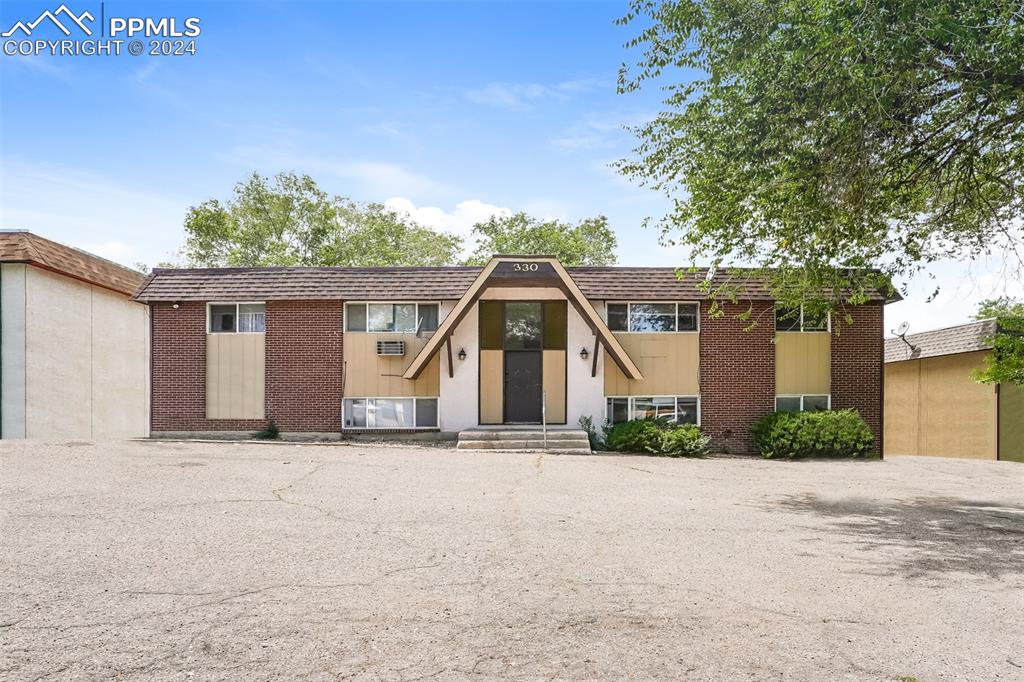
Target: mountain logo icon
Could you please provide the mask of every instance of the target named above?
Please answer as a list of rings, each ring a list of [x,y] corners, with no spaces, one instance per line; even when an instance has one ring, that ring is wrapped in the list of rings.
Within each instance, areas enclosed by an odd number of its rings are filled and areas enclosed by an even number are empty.
[[[46,10],[33,21],[29,22],[18,21],[8,30],[0,34],[3,37],[10,37],[20,30],[27,36],[31,36],[33,31],[45,20],[49,20],[66,36],[71,36],[71,31],[58,19],[58,15],[64,15],[66,21],[70,21],[87,35],[92,36],[92,30],[85,25],[84,21],[94,22],[94,16],[87,10],[78,16],[68,8],[66,4],[61,4],[55,11]]]

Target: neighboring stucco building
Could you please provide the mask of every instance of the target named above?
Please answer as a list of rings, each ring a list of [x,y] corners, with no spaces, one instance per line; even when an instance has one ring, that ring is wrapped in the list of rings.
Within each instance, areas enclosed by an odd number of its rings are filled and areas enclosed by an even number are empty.
[[[972,377],[972,371],[983,369],[991,349],[988,339],[996,332],[996,320],[984,320],[967,324],[909,335],[885,339],[885,454],[901,454],[1024,461],[1024,389],[1014,385],[995,385],[978,383]]]
[[[24,232],[0,231],[0,418],[0,435],[4,438],[87,439],[142,437],[148,435],[149,405],[149,308],[132,300],[131,295],[143,279],[142,274],[85,252]]]
[[[737,303],[726,303],[724,316],[712,316],[701,288],[707,272],[678,277],[673,268],[594,267],[564,268],[554,257],[494,257],[485,267],[403,268],[249,268],[154,270],[135,296],[150,306],[153,324],[152,433],[253,432],[273,420],[282,432],[330,435],[370,431],[461,431],[546,423],[575,429],[581,416],[591,417],[596,423],[659,415],[700,424],[719,450],[750,452],[750,424],[775,409],[857,408],[876,434],[880,446],[882,432],[883,296],[845,310],[856,322],[836,333],[827,320],[776,317],[775,302],[753,281]],[[736,315],[751,308],[757,324],[751,331]]]

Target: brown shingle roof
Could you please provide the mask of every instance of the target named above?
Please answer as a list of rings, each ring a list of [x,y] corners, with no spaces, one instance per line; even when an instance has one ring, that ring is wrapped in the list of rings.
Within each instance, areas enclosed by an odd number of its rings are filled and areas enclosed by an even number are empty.
[[[457,266],[450,267],[347,268],[276,268],[156,269],[136,293],[136,299],[148,302],[197,300],[208,301],[327,299],[437,300],[459,298],[471,285],[482,268]],[[609,267],[578,267],[566,269],[588,299],[599,300],[700,300],[706,298],[700,287],[707,274],[706,268],[693,273],[685,270],[679,278],[675,268]],[[770,300],[770,296],[757,282],[744,285],[742,299]],[[725,283],[730,274],[720,271],[713,276],[714,285]],[[876,300],[884,300],[880,293]]]
[[[988,319],[961,325],[907,335],[905,338],[910,346],[898,337],[885,339],[885,363],[963,353],[989,349],[991,345],[985,340],[996,332],[996,320]]]
[[[27,263],[130,296],[145,279],[141,273],[86,252],[22,231],[0,232],[0,261],[7,262]]]

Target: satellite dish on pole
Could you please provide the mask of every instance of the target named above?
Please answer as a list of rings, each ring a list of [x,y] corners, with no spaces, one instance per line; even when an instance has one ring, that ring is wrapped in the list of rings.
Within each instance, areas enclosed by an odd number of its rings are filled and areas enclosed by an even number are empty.
[[[896,336],[902,336],[906,334],[910,326],[908,321],[901,322],[896,331]]]
[[[905,336],[910,326],[908,321],[902,321],[894,332],[896,337],[900,338],[903,342],[910,350],[912,356],[918,349],[906,339]]]

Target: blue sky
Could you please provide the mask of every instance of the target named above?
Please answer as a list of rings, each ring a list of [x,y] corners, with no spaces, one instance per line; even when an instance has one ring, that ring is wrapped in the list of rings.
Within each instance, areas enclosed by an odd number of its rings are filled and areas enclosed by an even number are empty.
[[[658,111],[661,93],[656,88],[621,96],[614,91],[617,68],[632,56],[623,46],[634,30],[612,24],[625,10],[625,2],[523,3],[184,3],[105,2],[106,16],[200,17],[202,29],[195,56],[0,56],[0,227],[28,229],[129,264],[170,259],[183,239],[182,220],[188,207],[211,197],[227,198],[234,183],[255,170],[268,175],[286,169],[311,174],[326,190],[361,200],[386,201],[433,226],[466,233],[474,220],[511,209],[570,220],[605,213],[618,236],[620,263],[632,265],[686,265],[686,251],[660,247],[657,232],[640,227],[643,218],[665,212],[667,200],[618,176],[608,165],[629,153],[633,141],[622,125],[639,123]],[[1002,291],[996,263],[943,264],[934,269],[945,291],[932,305],[923,302],[935,284],[921,277],[911,285],[909,302],[888,307],[890,327],[907,318],[917,330],[964,321],[979,297]],[[31,20],[58,2],[0,3],[0,26],[6,31],[16,20]],[[99,2],[68,2],[70,9],[100,14]]]

